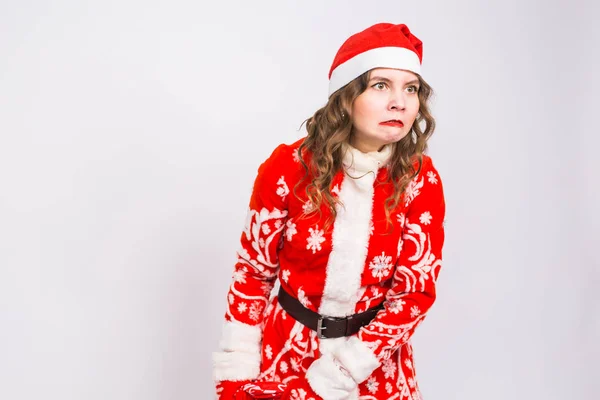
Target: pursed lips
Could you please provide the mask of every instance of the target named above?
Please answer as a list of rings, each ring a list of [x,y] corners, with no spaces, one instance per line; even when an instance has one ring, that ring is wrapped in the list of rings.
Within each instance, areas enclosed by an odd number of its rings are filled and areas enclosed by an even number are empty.
[[[381,122],[380,125],[393,126],[399,127],[403,127],[404,125],[402,121],[400,120],[389,120],[387,121]]]

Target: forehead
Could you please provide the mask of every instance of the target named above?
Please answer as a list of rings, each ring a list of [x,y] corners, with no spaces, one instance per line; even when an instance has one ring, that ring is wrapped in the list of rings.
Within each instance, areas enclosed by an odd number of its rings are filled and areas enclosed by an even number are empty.
[[[419,78],[415,73],[410,71],[398,69],[386,68],[375,68],[369,71],[369,79],[376,77],[381,77],[386,78],[393,81],[411,81]]]

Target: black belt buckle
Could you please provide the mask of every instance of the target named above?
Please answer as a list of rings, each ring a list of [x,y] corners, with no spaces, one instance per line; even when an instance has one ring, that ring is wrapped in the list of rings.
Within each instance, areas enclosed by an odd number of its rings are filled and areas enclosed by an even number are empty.
[[[347,317],[324,317],[319,315],[317,322],[317,327],[316,329],[317,337],[321,339],[325,339],[335,337],[340,337],[338,336],[327,336],[323,334],[323,331],[327,329],[327,327],[323,325],[323,321],[327,320],[333,322],[342,322],[343,320],[344,326],[343,332],[346,334],[348,329],[348,322],[352,319],[352,315]]]

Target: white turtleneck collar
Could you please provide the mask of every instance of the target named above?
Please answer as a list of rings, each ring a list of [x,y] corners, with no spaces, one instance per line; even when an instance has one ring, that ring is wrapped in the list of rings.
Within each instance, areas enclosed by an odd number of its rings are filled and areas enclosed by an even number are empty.
[[[371,172],[377,173],[378,169],[386,165],[391,157],[392,151],[392,145],[385,145],[381,151],[374,151],[366,153],[362,152],[349,144],[345,143],[342,148],[343,156],[343,164],[345,169],[352,175],[357,175],[361,176]]]

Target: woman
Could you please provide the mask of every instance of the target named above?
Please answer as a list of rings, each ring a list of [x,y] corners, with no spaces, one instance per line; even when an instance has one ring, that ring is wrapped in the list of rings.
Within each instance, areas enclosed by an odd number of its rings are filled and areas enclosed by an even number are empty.
[[[288,385],[284,399],[420,399],[410,338],[434,302],[444,236],[445,204],[441,180],[429,156],[423,154],[435,126],[426,103],[432,91],[419,74],[422,57],[422,42],[404,25],[380,23],[352,36],[340,47],[329,72],[329,101],[306,122],[308,136],[290,145],[279,145],[258,170],[230,291],[220,351],[214,354],[218,398],[229,400],[242,385],[249,382],[282,382]],[[268,300],[276,280],[281,284],[278,295]]]

